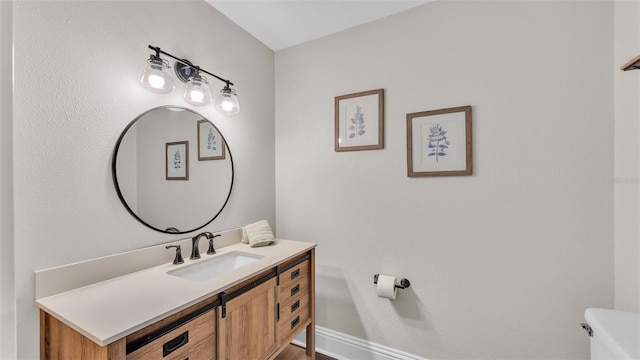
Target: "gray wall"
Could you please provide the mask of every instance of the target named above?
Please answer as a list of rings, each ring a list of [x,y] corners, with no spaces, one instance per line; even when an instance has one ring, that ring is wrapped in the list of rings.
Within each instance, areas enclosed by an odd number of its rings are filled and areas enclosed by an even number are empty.
[[[437,1],[390,17],[276,53],[276,196],[278,236],[317,242],[318,325],[429,358],[536,358],[588,358],[588,338],[579,327],[586,307],[613,307],[613,186],[609,180],[614,168],[613,45],[613,2],[483,2]],[[406,176],[406,113],[464,105],[473,105],[473,177],[410,178]],[[334,96],[384,87],[385,91],[385,150],[338,153],[333,151]],[[413,284],[394,301],[378,298],[371,278],[379,272],[408,278]]]
[[[116,253],[186,237],[158,233],[140,224],[128,214],[116,195],[111,178],[111,161],[112,151],[120,133],[131,120],[148,109],[167,104],[189,107],[182,99],[182,84],[170,95],[159,95],[146,91],[137,83],[140,70],[151,52],[146,45],[159,46],[169,52],[189,59],[206,69],[234,81],[242,104],[242,112],[232,118],[217,113],[213,107],[193,108],[218,126],[227,139],[237,165],[237,175],[234,192],[227,207],[220,217],[203,230],[214,231],[234,228],[264,218],[275,224],[274,175],[274,53],[202,1],[123,2],[21,1],[15,3],[13,14],[15,49],[15,77],[13,130],[15,173],[15,272],[17,311],[18,358],[33,359],[38,357],[38,312],[33,303],[33,271],[41,269]],[[211,80],[212,92],[219,91],[224,84]]]
[[[588,342],[578,324],[586,307],[613,307],[613,196],[615,190],[615,306],[638,312],[638,181],[638,88],[637,72],[620,73],[617,67],[640,52],[638,2],[436,2],[393,17],[277,53],[277,167],[274,158],[274,53],[202,2],[18,2],[0,1],[0,221],[1,297],[0,358],[15,358],[17,305],[19,359],[37,359],[38,321],[33,299],[33,271],[168,241],[178,237],[155,233],[133,220],[119,203],[110,178],[111,150],[126,123],[147,109],[166,104],[185,106],[180,89],[168,96],[145,92],[135,83],[151,43],[185,57],[236,82],[243,108],[240,114],[229,119],[211,109],[193,108],[214,122],[228,138],[236,163],[236,187],[227,209],[206,230],[224,230],[264,218],[275,224],[274,167],[277,175],[278,236],[318,242],[318,325],[432,358],[587,358]],[[474,143],[475,173],[472,177],[408,179],[405,174],[405,113],[468,104],[474,106]],[[333,152],[333,96],[382,87],[386,90],[385,150],[339,154]],[[414,284],[394,302],[376,298],[370,276],[379,272],[406,276]],[[16,50],[15,89],[11,90],[12,33]],[[190,27],[184,27],[176,14],[188,14]],[[615,156],[613,141],[614,79],[615,83]]]
[[[622,72],[618,68],[640,54],[640,1],[615,1],[615,65],[613,70],[615,74],[615,172],[610,181],[615,188],[615,309],[640,313],[640,228],[637,223],[640,216],[640,194],[639,190],[640,170],[640,70]]]
[[[0,359],[10,359],[15,357],[16,351],[16,342],[14,258],[13,209],[13,146],[12,111],[13,102],[12,89],[13,59],[12,44],[12,1],[0,1],[0,290]]]

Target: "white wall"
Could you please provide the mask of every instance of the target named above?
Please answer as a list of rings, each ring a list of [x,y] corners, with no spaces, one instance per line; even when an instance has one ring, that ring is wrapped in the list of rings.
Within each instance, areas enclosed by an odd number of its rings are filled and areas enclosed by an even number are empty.
[[[230,202],[221,216],[203,230],[215,231],[233,228],[264,218],[275,222],[274,177],[274,53],[202,1],[122,2],[20,1],[15,3],[13,15],[13,32],[15,39],[15,105],[13,118],[15,175],[15,265],[17,308],[18,359],[34,359],[38,357],[38,312],[33,303],[33,274],[36,270],[142,247],[185,237],[158,233],[140,224],[128,214],[116,195],[111,178],[111,161],[112,151],[120,133],[131,120],[148,109],[165,104],[188,106],[181,98],[181,88],[168,96],[149,93],[137,84],[139,72],[151,52],[146,45],[155,45],[178,56],[187,58],[199,65],[234,82],[242,104],[242,113],[233,117],[222,116],[211,107],[194,109],[218,126],[227,139],[236,163],[236,181]],[[219,91],[223,84],[212,81],[212,91]]]
[[[321,326],[429,358],[567,359],[588,357],[588,338],[579,325],[586,307],[613,307],[613,185],[614,151],[613,2],[484,2],[441,1],[276,53],[276,203],[278,236],[317,242],[317,316]],[[464,105],[473,105],[473,177],[408,178],[406,174],[406,113]],[[333,152],[334,96],[384,87],[385,91],[385,150],[339,153]],[[407,277],[413,284],[394,301],[377,298],[372,278],[375,272]]]
[[[12,30],[12,1],[0,1],[0,290],[0,359],[11,359],[16,357],[16,325],[14,279],[14,262],[13,209],[13,191],[12,108],[13,104],[12,95],[13,81],[12,77],[13,57]]]
[[[615,1],[615,65],[612,69],[615,73],[615,176],[611,179],[615,189],[615,309],[640,312],[640,228],[638,219],[640,218],[640,194],[639,190],[640,168],[640,71],[636,70],[623,72],[618,69],[640,53],[640,1]]]

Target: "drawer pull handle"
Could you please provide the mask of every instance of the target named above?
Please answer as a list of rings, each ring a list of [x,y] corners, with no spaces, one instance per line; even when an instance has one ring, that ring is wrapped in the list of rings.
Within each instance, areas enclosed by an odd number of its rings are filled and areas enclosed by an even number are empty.
[[[170,340],[163,345],[163,357],[165,357],[174,351],[178,349],[184,345],[188,343],[189,339],[188,335],[188,331],[185,331],[185,332],[181,334],[175,338],[171,340]]]
[[[295,328],[300,322],[300,316],[298,316],[292,321],[291,322],[291,329]]]
[[[293,280],[299,276],[300,276],[300,270],[299,268],[295,270],[291,273],[291,280]]]
[[[300,307],[300,300],[298,300],[293,304],[291,306],[291,313],[292,313]]]
[[[294,286],[291,290],[291,296],[292,296],[299,292],[300,288],[300,285],[298,284]]]

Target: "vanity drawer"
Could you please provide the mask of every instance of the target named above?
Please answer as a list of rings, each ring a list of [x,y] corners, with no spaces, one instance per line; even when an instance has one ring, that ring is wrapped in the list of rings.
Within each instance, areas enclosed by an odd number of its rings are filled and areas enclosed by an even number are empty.
[[[309,293],[305,292],[299,296],[292,298],[289,302],[285,303],[280,303],[280,311],[279,318],[284,320],[291,319],[303,312],[309,312]]]
[[[310,260],[305,260],[280,274],[279,297],[279,301],[281,304],[290,302],[295,297],[308,291],[309,286],[310,264]]]
[[[282,342],[294,333],[298,333],[306,324],[305,323],[310,317],[309,298],[309,294],[308,292],[301,296],[295,299],[291,302],[285,305],[280,307],[281,315],[279,326],[279,335]],[[292,306],[296,305],[298,302],[298,306],[292,311]],[[284,315],[289,313],[289,317]]]
[[[210,310],[186,323],[170,331],[140,348],[126,355],[126,360],[183,360],[187,359],[196,360],[213,360],[215,357],[215,342],[211,340],[215,338],[215,311]]]

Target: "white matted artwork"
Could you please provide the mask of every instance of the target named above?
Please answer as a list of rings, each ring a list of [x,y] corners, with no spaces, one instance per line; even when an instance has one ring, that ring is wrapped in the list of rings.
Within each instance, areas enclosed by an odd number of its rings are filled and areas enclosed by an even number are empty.
[[[459,175],[472,175],[471,106],[458,107],[407,114],[407,173],[408,177]]]
[[[225,159],[226,155],[224,141],[219,131],[212,123],[207,120],[200,120],[197,122],[198,130],[198,161],[211,160],[218,160]]]
[[[188,168],[189,146],[189,141],[181,141],[177,142],[166,143],[166,153],[165,157],[166,169],[166,180],[188,180],[189,174]]]
[[[375,90],[367,91],[335,97],[335,136],[334,149],[336,152],[345,151],[383,149],[383,101],[384,93],[383,89],[377,89]]]

